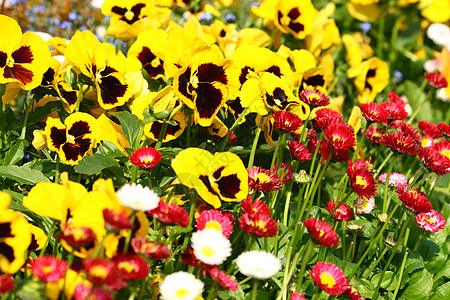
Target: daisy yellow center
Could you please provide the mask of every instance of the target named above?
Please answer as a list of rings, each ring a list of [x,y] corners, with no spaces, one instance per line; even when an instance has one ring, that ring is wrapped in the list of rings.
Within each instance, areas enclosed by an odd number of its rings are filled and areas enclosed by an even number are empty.
[[[323,237],[325,235],[325,231],[321,229],[319,229],[319,237]]]
[[[153,162],[153,158],[143,158],[141,161],[144,163],[149,163]]]
[[[6,64],[9,68],[13,68],[14,64],[14,59],[12,57],[8,57],[6,60]]]
[[[433,224],[436,222],[431,218],[423,217],[422,220],[424,220],[428,222],[429,224]]]
[[[285,120],[284,124],[286,127],[291,126],[290,122],[287,120]]]
[[[307,100],[314,101],[320,100],[320,96],[316,94],[312,94],[307,97],[309,99]]]
[[[177,289],[176,296],[179,297],[183,297],[189,295],[189,291],[186,289],[179,289],[178,291]]]
[[[102,266],[94,266],[94,267],[90,269],[89,273],[94,277],[101,278],[101,279],[105,279],[107,277],[108,273],[108,271]]]
[[[440,152],[442,153],[441,154],[444,156],[445,156],[450,159],[450,150],[444,150]]]
[[[48,274],[54,271],[54,268],[51,266],[45,266],[42,268],[42,272],[45,274]]]
[[[364,189],[366,186],[367,188],[367,181],[361,176],[356,176],[356,181],[355,183],[359,185],[362,185]]]
[[[205,224],[205,229],[211,229],[218,230],[216,231],[222,232],[222,228],[220,224],[216,221],[210,221]]]
[[[342,142],[343,140],[341,137],[337,136],[333,136],[332,141],[333,139],[333,142],[339,141],[337,142]]]
[[[373,134],[373,137],[380,137],[383,135],[381,133],[377,132]]]
[[[270,178],[267,174],[263,173],[259,173],[254,177],[254,181],[256,182],[263,183],[268,183],[270,182]]]
[[[407,145],[405,141],[400,140],[396,140],[397,145],[402,145],[400,146],[406,147]]]
[[[265,231],[267,230],[266,227],[266,223],[262,220],[258,220],[255,222],[252,221],[251,224],[253,227],[256,227]]]
[[[202,249],[202,251],[205,256],[209,257],[215,254],[215,253],[214,249],[210,246],[203,246]]]
[[[132,20],[134,16],[134,13],[131,11],[127,11],[124,15],[124,17],[128,20]]]
[[[136,270],[136,266],[135,265],[125,261],[123,262],[122,262],[118,264],[118,268],[121,270],[125,270],[127,273],[131,273]]]
[[[333,288],[336,284],[336,282],[333,276],[327,273],[323,273],[321,274],[320,275],[320,279],[322,284],[327,286],[329,288]]]
[[[415,198],[417,198],[418,194],[416,191],[409,191],[410,194]]]
[[[422,147],[425,147],[430,145],[431,143],[431,139],[427,137],[424,137],[422,140]]]

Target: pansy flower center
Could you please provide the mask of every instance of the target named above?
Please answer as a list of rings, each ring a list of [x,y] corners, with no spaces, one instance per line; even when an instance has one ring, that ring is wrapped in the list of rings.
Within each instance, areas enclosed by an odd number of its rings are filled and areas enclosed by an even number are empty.
[[[14,67],[14,59],[12,57],[8,57],[6,60],[6,63],[7,67],[12,68]]]
[[[320,275],[320,279],[322,284],[327,286],[329,288],[333,288],[336,284],[336,282],[333,276],[327,273],[323,273],[321,274]]]
[[[150,62],[152,63],[150,63],[153,68],[156,68],[161,65],[161,62],[159,58],[157,57],[156,57]]]
[[[124,16],[126,19],[131,21],[134,17],[134,13],[131,11],[127,11],[124,15]]]
[[[199,81],[197,76],[192,76],[190,79],[190,83],[195,90],[196,88],[197,90],[198,86]]]
[[[288,26],[290,24],[291,20],[288,16],[283,16],[280,20],[280,24],[284,26]]]

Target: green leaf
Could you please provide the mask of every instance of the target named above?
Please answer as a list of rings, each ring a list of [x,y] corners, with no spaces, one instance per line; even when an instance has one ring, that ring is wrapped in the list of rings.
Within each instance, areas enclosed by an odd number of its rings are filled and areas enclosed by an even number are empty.
[[[22,159],[24,155],[24,147],[28,145],[28,141],[22,139],[18,139],[14,144],[7,152],[5,157],[2,163],[3,166],[13,165]]]
[[[444,277],[446,279],[450,279],[450,260],[447,260],[444,266],[436,273],[434,277],[434,281],[438,280],[439,278]]]
[[[140,141],[141,137],[142,136],[139,136],[140,129],[142,125],[142,121],[135,115],[134,115],[129,112],[125,111],[121,111],[119,112],[115,112],[114,115],[115,116],[119,119],[123,132],[128,141],[130,146],[135,145],[135,141]]]
[[[450,282],[447,282],[436,289],[436,290],[431,297],[430,300],[437,300],[448,299],[450,296]]]
[[[21,167],[14,165],[8,166],[0,166],[0,176],[3,176],[9,179],[14,180],[20,184],[33,185],[39,182],[50,182],[48,178],[41,172],[37,170],[22,166]]]
[[[30,114],[29,118],[29,122],[32,123],[36,123],[52,113],[53,112],[57,111],[62,109],[61,101],[50,101],[41,107],[35,109],[32,114]]]
[[[372,297],[373,293],[373,292],[375,288],[372,282],[368,280],[364,279],[356,278],[358,277],[353,277],[351,281],[351,285],[355,287],[363,298],[368,298]]]
[[[394,290],[397,284],[398,278],[399,277],[394,276],[394,272],[390,271],[386,271],[382,279],[381,286],[381,288],[388,290]],[[378,284],[379,281],[382,273],[377,273],[379,274],[374,275],[371,280],[373,283]]]
[[[417,252],[410,252],[409,254],[406,262],[405,273],[411,273],[411,272],[424,267],[424,264],[422,256]]]
[[[422,299],[427,298],[432,288],[433,283],[433,279],[430,273],[426,269],[422,269],[422,270],[414,272],[412,275],[404,292],[402,295],[401,299]]]
[[[92,156],[85,156],[83,160],[78,163],[74,168],[75,171],[82,174],[92,175],[100,173],[104,169],[111,167],[118,167],[119,163],[115,160],[108,156],[97,153]]]

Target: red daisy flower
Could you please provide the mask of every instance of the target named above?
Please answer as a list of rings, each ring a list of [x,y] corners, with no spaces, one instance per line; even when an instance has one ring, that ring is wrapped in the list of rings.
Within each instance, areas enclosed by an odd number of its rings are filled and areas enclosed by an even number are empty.
[[[389,178],[388,186],[395,186],[406,185],[408,180],[406,176],[400,173],[395,172],[391,172]],[[387,173],[382,173],[378,178],[378,180],[384,184],[386,183],[386,181]]]
[[[433,148],[439,153],[443,156],[449,159],[450,159],[450,141],[444,140],[442,140],[437,143],[433,145]]]
[[[5,273],[0,275],[0,295],[1,295],[7,292],[11,291],[15,289],[15,285],[13,277],[10,275]]]
[[[342,294],[346,291],[349,285],[349,280],[345,276],[342,270],[335,265],[331,263],[325,262],[317,262],[312,268],[310,274],[313,281],[322,289],[327,293],[333,296]]]
[[[244,232],[249,234],[253,234],[259,237],[266,237],[275,236],[278,231],[277,222],[269,215],[260,213],[244,214],[239,218],[238,222],[240,227]]]
[[[371,125],[370,125],[367,130],[365,134],[366,137],[369,138],[371,143],[374,144],[380,144],[381,142],[381,138],[383,135],[385,131],[381,128],[377,126]]]
[[[252,199],[251,197],[247,197],[246,199],[241,202],[241,206],[243,214],[259,214],[257,213],[263,214],[270,215],[271,211],[267,204],[258,199],[257,198],[253,204]]]
[[[59,259],[50,255],[46,255],[36,258],[31,265],[32,273],[40,279],[46,282],[56,282],[63,277],[68,267],[66,261],[59,260]]]
[[[404,107],[408,103],[403,98],[398,95],[393,91],[392,91],[388,93],[388,97],[389,101],[397,104]]]
[[[306,298],[300,293],[295,293],[295,292],[291,294],[289,299],[292,300],[306,300]]]
[[[293,132],[300,128],[301,124],[302,126],[302,121],[297,115],[287,111],[275,111],[274,110],[273,115],[275,121],[274,126],[276,129],[280,129],[286,132]]]
[[[382,105],[377,104],[373,102],[369,102],[371,103],[364,103],[359,106],[362,112],[363,116],[367,121],[374,122],[385,123],[388,119],[389,115],[388,114]]]
[[[346,222],[354,216],[354,214],[352,210],[346,203],[343,203],[339,205],[339,206],[333,213],[332,217],[339,221],[344,221]],[[327,211],[331,212],[335,209],[336,203],[333,201],[329,201],[326,207],[325,207]]]
[[[309,129],[307,133],[306,139],[310,140],[309,139],[317,138],[317,132],[313,129]]]
[[[422,212],[428,212],[432,209],[432,205],[427,198],[424,193],[420,191],[415,189],[411,189],[408,191],[404,190],[399,192],[398,194],[399,198],[405,206],[415,212],[421,213]]]
[[[325,221],[321,220],[317,220],[311,217],[303,222],[303,223],[312,237],[319,243],[325,247],[334,246],[338,246],[339,242],[338,236],[331,225],[328,225]]]
[[[439,72],[433,72],[431,73],[426,73],[425,76],[428,81],[429,84],[436,88],[446,88],[448,84],[446,78],[438,73]]]
[[[349,286],[345,292],[345,293],[350,300],[364,300],[364,299],[360,294],[355,287]]]
[[[404,121],[400,120],[396,120],[392,122],[390,126],[397,129],[406,135],[408,135],[414,139],[420,145],[422,141],[422,137],[418,130],[411,125]]]
[[[408,114],[404,107],[393,102],[383,102],[379,104],[384,108],[388,115],[388,120],[401,120],[407,118]]]
[[[449,125],[445,123],[441,122],[437,124],[437,126],[441,133],[447,138],[449,138],[450,136],[450,125]]]
[[[292,140],[288,142],[289,149],[293,157],[297,160],[301,161],[306,160],[310,160],[311,158],[311,153],[309,153],[307,148],[302,144],[297,141]]]
[[[376,194],[376,182],[372,173],[371,173],[366,161],[360,159],[354,162],[350,161],[348,164],[347,173],[355,193],[362,197],[368,198]]]
[[[436,124],[426,121],[422,120],[417,123],[419,127],[424,134],[433,138],[438,138],[443,136],[443,135]]]
[[[223,214],[220,210],[211,209],[202,211],[196,219],[196,223],[195,227],[199,230],[208,229],[213,229],[217,230],[222,233],[225,237],[229,238],[232,233],[233,229],[233,225],[227,214]]]
[[[426,147],[420,149],[418,155],[421,160],[428,170],[440,176],[443,176],[450,172],[450,159],[443,155],[433,147]]]
[[[333,148],[334,149],[343,150],[347,150],[356,145],[356,140],[354,135],[354,131],[353,127],[348,124],[344,123],[337,122],[335,121],[326,128],[324,134],[330,142]]]
[[[266,192],[270,192],[281,189],[282,185],[282,182],[278,175],[274,174],[271,174],[270,170],[266,170],[255,166],[248,170],[249,180],[248,184],[250,189],[254,191]]]
[[[312,120],[312,123],[314,127],[317,131],[321,131],[327,128],[333,120],[343,123],[343,119],[342,115],[338,112],[334,110],[326,108],[315,110],[316,118]]]
[[[130,157],[130,162],[137,166],[141,168],[147,169],[154,168],[160,161],[162,157],[161,153],[157,150],[155,148],[147,147],[136,149]]]
[[[57,238],[64,240],[67,244],[76,249],[83,247],[88,248],[93,246],[96,240],[97,236],[91,228],[87,227],[75,227],[71,225],[67,225],[62,226],[62,232],[57,235]]]
[[[123,229],[130,229],[133,227],[131,223],[131,220],[124,211],[119,212],[112,210],[108,209],[104,209],[103,212],[103,217],[105,221],[105,226],[109,229],[117,231],[119,231]]]
[[[209,272],[210,276],[215,280],[224,288],[228,290],[235,291],[238,289],[238,283],[234,280],[233,280],[231,276],[227,275],[224,271],[220,270],[219,271],[217,267],[213,267]]]
[[[332,154],[331,159],[332,161],[337,162],[345,162],[349,160],[349,156],[350,154],[349,150],[333,149],[332,145],[331,144],[328,140],[324,139],[321,143],[319,148],[318,153],[323,156],[320,163],[324,163],[329,157],[331,153]]]
[[[399,154],[405,154],[414,155],[418,153],[419,147],[416,141],[412,137],[401,132],[397,132],[395,133],[387,133],[383,135],[380,141],[382,144],[388,147],[393,151]]]
[[[96,259],[86,259],[82,262],[87,274],[87,279],[94,284],[104,284],[110,286],[116,284],[120,279],[120,274],[118,269],[116,265],[113,261],[106,259],[94,258]]]
[[[90,285],[84,283],[80,283],[82,284],[79,284],[75,287],[73,296],[75,300],[87,300],[85,299],[91,300],[95,299],[96,300],[111,300],[113,299],[112,295],[108,292],[100,288],[94,288]]]
[[[326,106],[330,104],[330,97],[323,93],[317,90],[313,89],[305,89],[307,90],[302,90],[299,95],[299,98],[305,103],[313,107],[324,106]]]
[[[446,222],[444,218],[441,214],[436,211],[432,209],[431,211],[427,212],[422,212],[415,216],[415,219],[418,224],[418,227],[423,229],[429,232],[435,233],[444,228],[446,224]]]
[[[433,146],[434,142],[434,138],[430,136],[426,135],[422,136],[421,148],[422,147],[429,147]]]
[[[169,259],[171,255],[171,252],[168,246],[162,243],[154,242],[149,242],[146,238],[140,237],[136,237],[131,240],[131,245],[135,253],[140,253],[149,258],[156,260],[165,259]]]
[[[140,280],[146,278],[150,269],[149,264],[140,256],[135,254],[127,253],[129,254],[121,253],[111,259],[116,265],[119,271],[122,278],[126,280]]]
[[[180,206],[170,203],[166,203],[160,200],[158,207],[148,212],[150,215],[156,218],[161,222],[167,224],[177,224],[183,227],[187,227],[189,224],[189,213],[184,209]]]
[[[293,170],[291,165],[289,165],[286,169],[287,163],[283,162],[282,161],[279,171],[279,177],[282,178],[282,182],[283,184],[287,182],[292,180]],[[278,167],[278,163],[275,163],[273,167],[272,173],[276,173]]]

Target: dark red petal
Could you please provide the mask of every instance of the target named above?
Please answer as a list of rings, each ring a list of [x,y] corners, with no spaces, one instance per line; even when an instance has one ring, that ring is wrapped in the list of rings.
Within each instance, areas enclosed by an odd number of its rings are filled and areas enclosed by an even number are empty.
[[[198,68],[198,78],[199,82],[203,83],[204,82],[220,82],[227,85],[228,81],[227,76],[226,76],[224,68],[221,66],[216,65],[212,63],[204,63],[206,64],[201,64]]]
[[[78,122],[74,122],[72,126],[68,131],[69,134],[75,137],[79,137],[85,134],[90,133],[91,133],[91,129],[89,123],[85,121],[76,121]]]
[[[4,52],[0,51],[0,66],[1,68],[5,67],[7,58],[7,54]]]
[[[253,71],[255,70],[252,67],[246,66],[241,69],[241,72],[239,76],[239,80],[241,84],[242,85],[247,79],[246,77],[250,70]]]
[[[160,63],[156,68],[151,65],[151,62],[156,58],[157,58],[151,51],[148,47],[143,47],[141,51],[137,56],[138,60],[142,63],[143,67],[147,72],[151,78],[155,78],[159,75],[164,74],[163,62],[164,61],[160,60]]]
[[[62,149],[65,155],[67,161],[76,161],[80,159],[86,154],[90,147],[92,143],[93,142],[89,139],[85,139],[79,138],[75,140],[75,144],[69,143],[63,144]]]
[[[219,109],[222,104],[223,94],[222,96],[222,91],[216,88],[208,83],[198,83],[198,89],[196,89],[197,94],[196,105],[197,110],[201,119],[211,119],[216,111]]]
[[[191,73],[191,69],[188,67],[185,72],[180,75],[178,79],[178,91],[184,96],[189,99],[192,99],[192,95],[188,92],[188,84],[190,81]]]
[[[119,98],[124,96],[128,88],[128,85],[123,85],[118,79],[113,76],[106,76],[108,77],[103,77],[100,84],[99,84],[101,91],[101,97],[103,101],[103,103],[108,104],[115,104],[119,102],[118,99]]]
[[[59,147],[67,141],[66,134],[66,130],[64,129],[59,129],[56,127],[52,127],[50,131],[50,138],[52,143],[55,148],[59,149]]]
[[[33,81],[33,76],[34,76],[33,72],[27,69],[20,65],[14,65],[13,68],[5,67],[3,76],[6,78],[13,78],[18,80],[23,84],[25,85]]]
[[[295,7],[291,9],[288,14],[288,17],[293,20],[297,19],[301,14],[298,8],[299,7]]]
[[[218,186],[221,195],[228,198],[235,198],[236,194],[241,191],[240,190],[240,185],[241,181],[237,176],[237,174],[231,174],[233,175],[228,175],[221,178],[216,182]]]
[[[281,77],[282,76],[280,67],[274,65],[270,67],[263,72],[267,72],[272,73],[275,75],[279,77]]]
[[[14,63],[32,63],[34,58],[29,46],[21,46],[20,48],[14,51],[11,55],[14,60]]]
[[[304,31],[304,25],[300,23],[294,22],[290,22],[288,26],[291,29],[295,32],[298,33],[302,31]]]
[[[75,91],[68,91],[64,90],[63,86],[58,84],[57,86],[60,96],[66,100],[69,105],[74,105],[77,101],[77,95]]]

